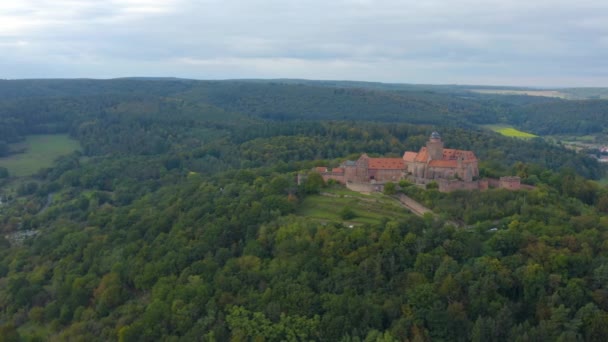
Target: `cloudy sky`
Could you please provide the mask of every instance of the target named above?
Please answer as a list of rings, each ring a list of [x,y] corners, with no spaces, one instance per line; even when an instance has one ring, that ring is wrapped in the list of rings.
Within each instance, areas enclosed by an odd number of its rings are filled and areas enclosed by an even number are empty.
[[[531,86],[608,86],[608,1],[600,0],[327,0],[1,0],[0,5],[0,78],[38,78],[77,77],[108,78],[130,76],[170,76],[202,79],[269,78],[341,79],[407,83],[524,85]]]

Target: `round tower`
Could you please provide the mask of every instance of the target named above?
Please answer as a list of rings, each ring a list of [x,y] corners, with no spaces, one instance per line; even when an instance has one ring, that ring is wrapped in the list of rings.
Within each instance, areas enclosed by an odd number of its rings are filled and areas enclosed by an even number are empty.
[[[432,133],[426,145],[428,153],[430,160],[438,160],[443,159],[443,148],[444,146],[440,136],[438,132],[432,132]]]

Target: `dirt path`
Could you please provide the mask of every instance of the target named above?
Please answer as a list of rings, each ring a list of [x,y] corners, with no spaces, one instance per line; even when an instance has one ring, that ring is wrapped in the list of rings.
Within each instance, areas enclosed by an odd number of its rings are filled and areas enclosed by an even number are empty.
[[[44,206],[38,213],[39,214],[40,214],[47,210],[50,205],[52,204],[53,198],[54,193],[51,193],[47,195],[47,199]]]
[[[401,193],[398,197],[399,200],[405,208],[409,210],[415,214],[419,216],[423,216],[428,213],[432,214],[437,219],[438,215],[428,208],[424,206],[415,200]],[[464,223],[459,223],[455,221],[449,220],[445,222],[456,227],[464,227]]]
[[[419,216],[422,216],[427,213],[431,213],[431,214],[435,215],[432,211],[413,199],[401,193],[398,197],[399,200],[405,208],[409,210],[415,214]]]

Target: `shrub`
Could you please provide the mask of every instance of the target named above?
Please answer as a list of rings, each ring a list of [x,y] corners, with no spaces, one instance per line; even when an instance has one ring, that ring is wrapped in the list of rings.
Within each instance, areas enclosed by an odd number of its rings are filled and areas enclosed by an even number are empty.
[[[352,219],[356,217],[356,213],[352,210],[353,209],[347,206],[346,206],[339,212],[340,216],[343,220],[347,220]]]

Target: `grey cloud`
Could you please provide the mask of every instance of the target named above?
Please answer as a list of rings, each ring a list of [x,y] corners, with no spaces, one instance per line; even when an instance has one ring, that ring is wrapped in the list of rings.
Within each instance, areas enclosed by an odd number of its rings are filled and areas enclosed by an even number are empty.
[[[603,1],[525,1],[465,0],[443,1],[366,1],[224,0],[176,0],[172,1],[150,0],[57,1],[27,0],[23,6],[0,7],[0,77],[111,77],[139,75],[204,78],[284,77],[358,79],[377,81],[431,83],[480,83],[565,86],[570,85],[608,85],[608,4]]]

